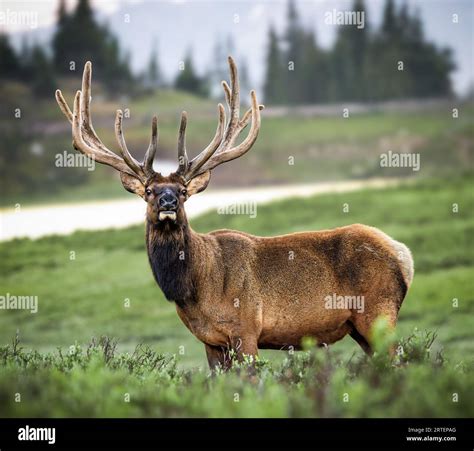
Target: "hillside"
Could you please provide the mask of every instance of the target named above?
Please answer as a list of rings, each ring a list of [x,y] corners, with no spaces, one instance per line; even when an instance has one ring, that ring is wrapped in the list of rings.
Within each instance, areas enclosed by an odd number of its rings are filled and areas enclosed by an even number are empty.
[[[328,114],[320,115],[325,111],[324,106],[308,116],[307,110],[269,108],[262,113],[262,127],[258,141],[247,156],[214,170],[212,187],[261,185],[267,183],[301,183],[377,176],[400,177],[427,176],[440,173],[454,173],[457,169],[472,166],[474,134],[471,126],[474,116],[474,109],[470,104],[461,105],[459,118],[452,118],[450,103],[438,103],[400,111],[386,110],[350,114],[348,118],[343,118],[342,105],[327,107]],[[83,168],[64,168],[55,166],[56,155],[72,151],[69,125],[60,112],[53,98],[41,101],[33,101],[28,88],[20,84],[5,83],[0,89],[0,93],[5,100],[0,114],[4,118],[5,148],[4,162],[0,166],[5,172],[5,191],[1,201],[4,206],[20,203],[48,202],[101,199],[126,195],[110,169],[98,166],[95,171],[90,172]],[[151,117],[158,113],[160,133],[156,170],[160,169],[159,160],[166,160],[168,166],[176,161],[177,130],[181,111],[186,109],[189,115],[187,139],[189,155],[194,156],[208,144],[215,131],[217,101],[207,100],[185,93],[169,90],[152,91],[129,98],[118,93],[115,99],[106,98],[99,83],[94,83],[92,109],[94,125],[99,135],[110,148],[117,151],[113,129],[115,112],[118,107],[129,112],[129,118],[125,119],[124,131],[129,149],[141,159],[149,142]],[[382,168],[380,162],[380,155],[389,151],[420,154],[420,171],[415,171],[411,168]],[[58,84],[68,101],[72,102],[73,93],[81,84],[76,80],[59,80]],[[21,119],[12,119],[11,112],[17,108],[21,110]],[[28,157],[29,165],[19,163]],[[20,183],[19,179],[32,181]]]

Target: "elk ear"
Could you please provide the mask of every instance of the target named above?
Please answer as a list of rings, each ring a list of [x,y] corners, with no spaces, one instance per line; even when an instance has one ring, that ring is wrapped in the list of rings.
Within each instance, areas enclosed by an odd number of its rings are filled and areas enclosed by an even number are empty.
[[[207,171],[202,174],[199,175],[194,178],[189,182],[188,183],[186,187],[187,188],[188,196],[191,196],[198,193],[202,191],[207,187],[210,180],[211,172]]]
[[[135,177],[131,175],[121,171],[120,176],[122,184],[126,190],[130,192],[138,195],[143,198],[145,197],[145,188],[141,181]]]

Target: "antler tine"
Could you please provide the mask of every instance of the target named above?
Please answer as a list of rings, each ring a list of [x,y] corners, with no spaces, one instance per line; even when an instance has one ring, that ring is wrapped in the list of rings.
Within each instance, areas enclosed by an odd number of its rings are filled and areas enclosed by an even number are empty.
[[[91,94],[92,62],[87,61],[84,67],[82,80],[81,99],[80,105],[81,107],[82,124],[87,133],[88,139],[94,143],[102,152],[115,155],[115,153],[106,148],[106,147],[98,137],[93,127],[92,123],[90,110]]]
[[[231,96],[231,89],[228,84],[224,79],[221,83],[222,86],[224,91],[226,102],[230,110]]]
[[[115,155],[115,153],[106,148],[102,142],[98,137],[92,125],[90,113],[91,85],[91,79],[92,65],[90,61],[87,61],[84,67],[82,82],[81,98],[80,101],[82,124],[85,130],[85,138],[93,144],[98,147],[98,151],[111,155]],[[56,100],[61,110],[70,123],[73,124],[73,114],[63,96],[62,92],[58,89],[55,93]]]
[[[250,107],[246,112],[242,118],[239,123],[239,127],[240,129],[244,129],[248,124],[249,120],[250,121],[252,114],[252,108]],[[261,111],[266,107],[262,104],[259,105],[259,110]]]
[[[147,176],[154,174],[153,167],[153,163],[157,149],[157,144],[158,140],[157,135],[158,131],[157,130],[157,117],[153,115],[152,122],[152,134],[149,146],[147,150],[144,158],[143,169]]]
[[[229,147],[231,147],[234,145],[235,141],[239,134],[248,124],[252,116],[252,108],[249,108],[244,115],[240,121],[237,127],[236,132],[229,143]],[[266,107],[262,104],[259,105],[259,110],[261,111]]]
[[[157,128],[156,117],[153,118],[151,142],[144,159],[144,164],[140,163],[132,157],[125,143],[122,128],[123,114],[121,110],[117,110],[115,125],[116,135],[123,159],[104,145],[97,135],[92,124],[90,108],[91,92],[92,65],[89,60],[84,67],[82,82],[82,90],[76,92],[72,113],[60,90],[56,90],[55,96],[60,109],[72,125],[73,144],[75,149],[100,163],[108,165],[123,173],[131,175],[143,181],[154,173],[152,166],[157,146]]]
[[[55,92],[55,97],[58,104],[61,110],[65,116],[71,124],[72,126],[73,120],[73,114],[70,109],[62,94],[61,90],[57,89]]]
[[[84,67],[82,80],[81,111],[83,122],[89,126],[91,126],[90,108],[91,92],[91,77],[92,73],[91,62],[87,61]]]
[[[240,103],[239,83],[237,69],[233,58],[229,56],[228,60],[229,64],[231,85],[229,86],[224,80],[222,84],[230,115],[226,128],[225,125],[226,120],[224,107],[220,104],[218,105],[219,111],[219,120],[215,136],[207,148],[191,161],[184,173],[181,165],[178,171],[188,181],[200,174],[210,170],[222,163],[235,159],[246,153],[254,143],[257,138],[260,127],[260,111],[265,107],[258,104],[255,91],[251,91],[251,108],[244,115],[241,120],[239,115]],[[239,134],[248,124],[251,119],[253,121],[248,135],[242,143],[235,147],[233,145]]]
[[[186,174],[186,179],[189,180],[193,177],[202,166],[215,152],[219,147],[222,141],[225,129],[225,110],[223,105],[220,102],[218,105],[218,123],[214,137],[210,144],[198,155],[190,162],[188,171]]]
[[[186,134],[187,118],[187,114],[184,110],[181,115],[181,119],[180,123],[178,143],[178,162],[179,166],[178,169],[178,173],[185,174],[188,168],[188,158],[186,150]]]
[[[125,142],[122,127],[123,112],[119,109],[116,113],[115,128],[116,137],[121,151],[122,156],[126,164],[138,175],[142,177],[144,176],[143,170],[139,163],[130,153]]]
[[[230,161],[239,157],[246,153],[251,148],[258,136],[261,121],[260,114],[260,106],[257,101],[255,90],[251,90],[251,105],[252,103],[251,112],[252,124],[248,135],[242,143],[235,147],[228,150],[224,149],[215,153],[200,169],[195,175],[197,175],[212,169],[225,162]]]
[[[231,84],[229,93],[229,85],[225,82],[221,85],[223,85],[229,107],[229,112],[230,116],[225,134],[224,141],[226,143],[230,142],[238,124],[240,115],[240,89],[237,68],[235,62],[230,55],[228,59],[230,74],[230,78]]]
[[[82,132],[82,118],[80,105],[81,101],[81,91],[77,91],[75,96],[72,117],[72,126],[73,144],[76,149],[87,156],[99,162],[113,167],[119,171],[134,175],[135,175],[131,170],[124,162],[121,158],[111,152],[110,153],[105,153],[89,145],[84,139]]]

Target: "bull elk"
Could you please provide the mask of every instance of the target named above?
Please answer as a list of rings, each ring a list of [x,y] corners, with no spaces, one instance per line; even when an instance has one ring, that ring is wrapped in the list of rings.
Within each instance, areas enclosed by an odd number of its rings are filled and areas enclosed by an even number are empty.
[[[260,127],[260,111],[264,107],[258,104],[255,91],[250,92],[251,106],[240,118],[239,84],[236,65],[229,56],[230,85],[222,81],[229,114],[228,119],[222,103],[218,105],[218,123],[215,135],[209,145],[192,160],[188,159],[185,139],[187,115],[182,112],[178,141],[178,169],[167,177],[153,170],[153,163],[157,147],[157,118],[153,116],[150,143],[142,162],[137,161],[128,150],[122,130],[122,110],[116,112],[115,131],[121,157],[107,148],[98,137],[92,125],[90,109],[92,63],[87,62],[83,71],[82,90],[76,93],[72,112],[58,89],[55,94],[59,106],[71,124],[74,149],[119,171],[124,189],[141,196],[147,202],[146,225],[146,244],[150,266],[157,283],[168,300],[174,302],[178,315],[191,332],[204,343],[210,367],[228,367],[230,350],[240,359],[245,355],[258,356],[258,349],[299,349],[303,337],[313,337],[319,345],[334,343],[349,334],[367,354],[371,353],[371,329],[378,316],[385,316],[390,326],[395,327],[400,307],[413,278],[413,262],[409,249],[376,228],[358,224],[327,230],[297,233],[273,237],[260,237],[233,230],[220,230],[205,234],[195,232],[188,223],[184,207],[186,200],[205,189],[210,181],[211,171],[219,165],[245,155],[256,141]],[[327,296],[348,297],[358,295],[365,301],[363,311],[353,305],[328,303]],[[249,133],[240,144],[236,144],[237,136],[251,122]]]

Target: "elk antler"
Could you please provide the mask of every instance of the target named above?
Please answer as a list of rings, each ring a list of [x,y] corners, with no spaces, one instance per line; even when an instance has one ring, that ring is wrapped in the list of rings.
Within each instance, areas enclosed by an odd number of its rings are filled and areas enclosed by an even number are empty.
[[[143,183],[155,173],[152,166],[157,148],[157,119],[155,115],[152,120],[152,134],[150,144],[145,154],[144,161],[140,163],[132,157],[126,145],[122,129],[123,114],[121,110],[116,110],[115,131],[117,140],[120,147],[122,158],[107,148],[98,137],[92,125],[90,110],[92,63],[87,61],[84,68],[82,82],[82,89],[75,94],[72,113],[60,90],[56,90],[56,100],[61,110],[72,125],[73,144],[74,148],[90,158],[114,168],[122,173],[126,173],[137,178]]]
[[[237,158],[245,154],[252,146],[256,140],[260,129],[260,111],[265,107],[258,104],[255,91],[251,90],[251,107],[240,120],[240,92],[237,68],[233,59],[229,55],[228,59],[230,71],[230,87],[224,80],[222,84],[229,110],[229,120],[225,126],[226,117],[224,108],[222,104],[218,103],[218,124],[214,138],[208,146],[189,163],[185,147],[185,134],[187,119],[186,113],[183,112],[180,126],[178,151],[179,163],[178,174],[182,175],[185,180],[189,181],[198,175],[210,170],[223,163]],[[248,124],[251,118],[252,122],[249,133],[242,143],[233,147],[236,140],[240,133]]]

